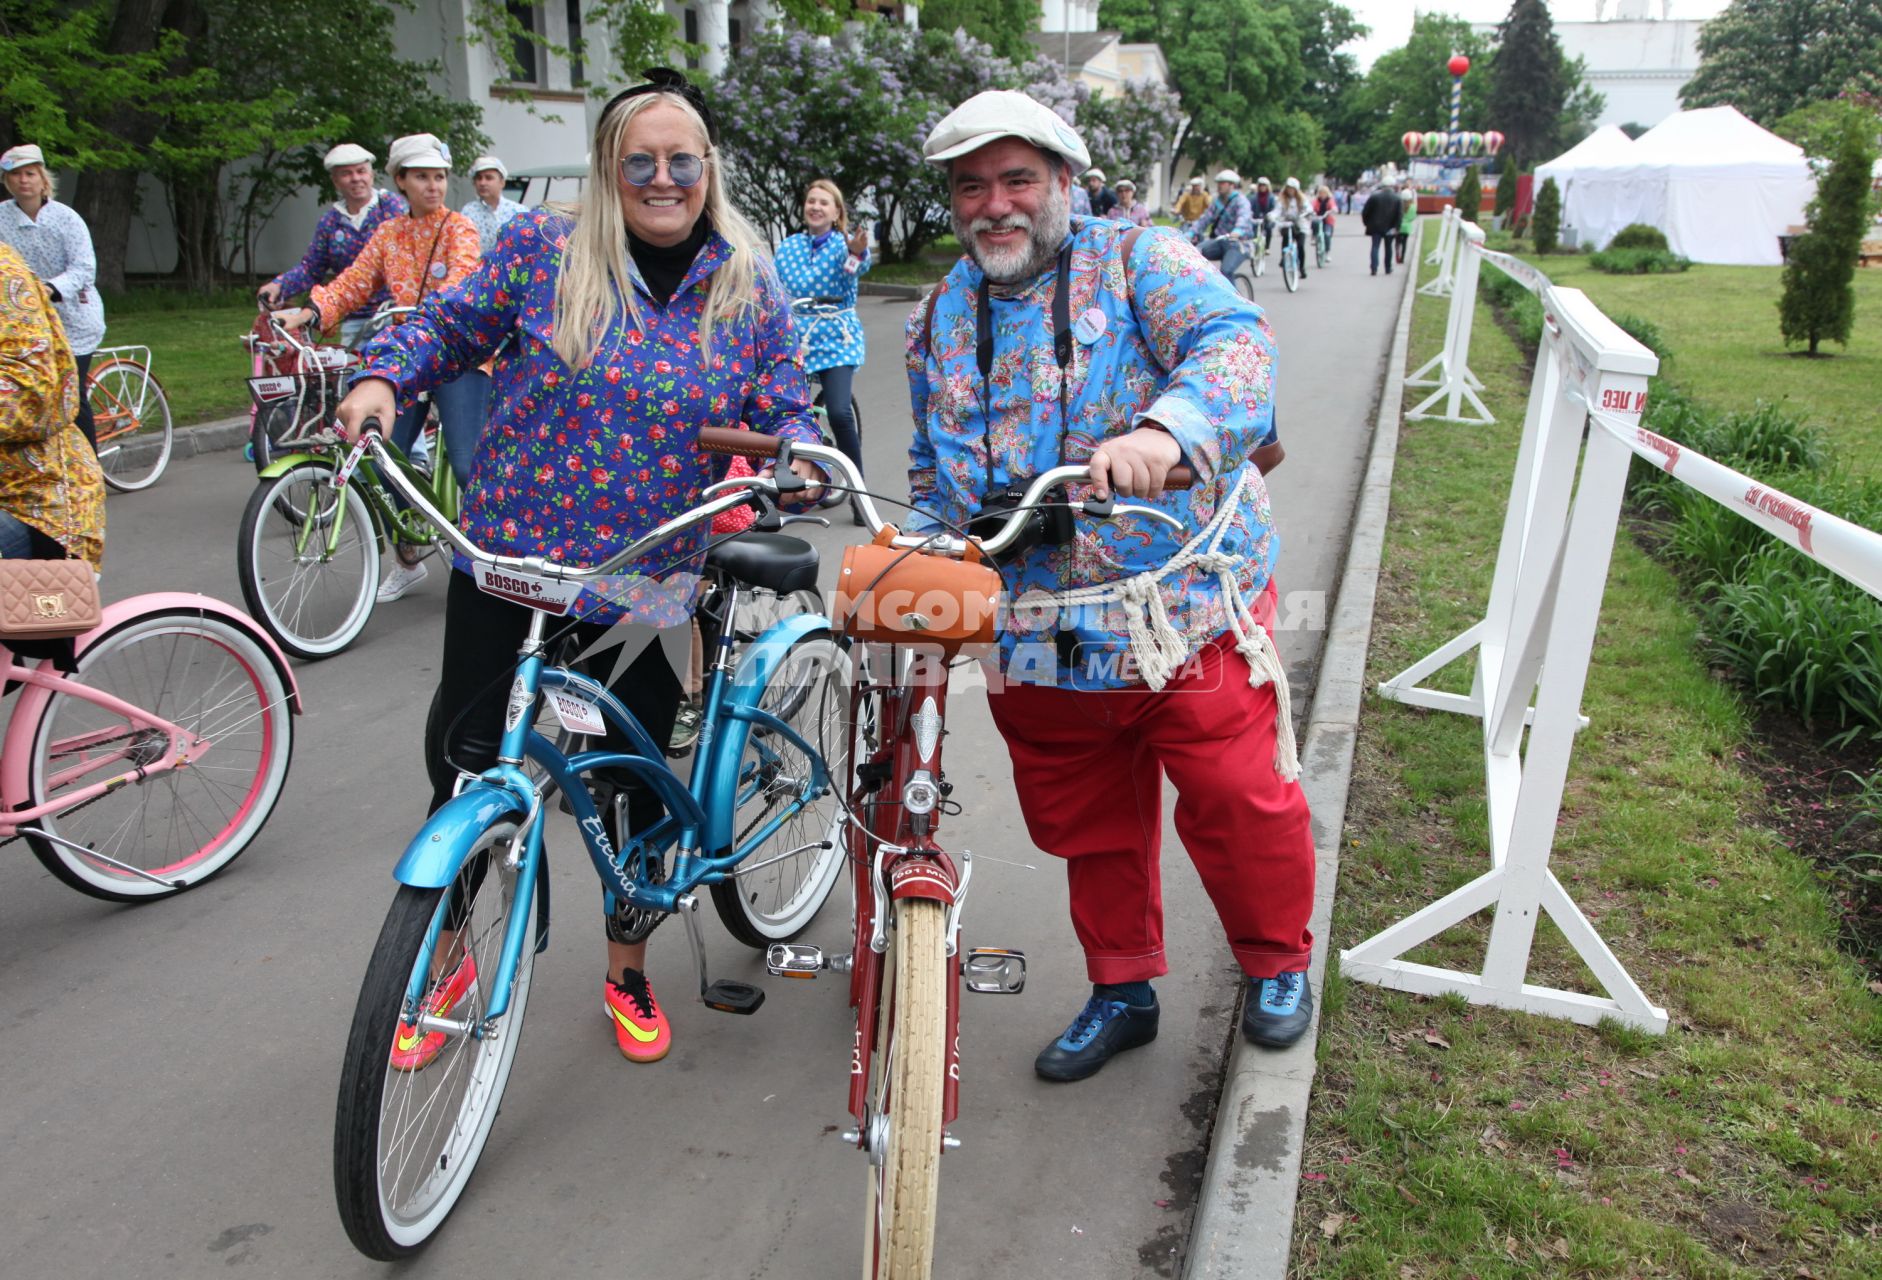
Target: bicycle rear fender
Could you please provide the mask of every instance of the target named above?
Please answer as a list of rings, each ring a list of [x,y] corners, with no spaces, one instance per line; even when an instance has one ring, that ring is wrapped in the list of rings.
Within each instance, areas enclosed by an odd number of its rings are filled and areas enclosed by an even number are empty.
[[[279,646],[247,614],[215,598],[191,593],[173,592],[138,595],[104,606],[99,627],[76,638],[76,654],[81,657],[97,640],[128,620],[162,611],[201,612],[215,617],[252,637],[269,656],[288,693],[289,712],[299,715],[303,710],[296,678]],[[24,687],[6,729],[4,746],[0,748],[0,802],[12,807],[22,804],[28,794],[29,738],[54,690],[38,686]]]
[[[766,685],[787,652],[800,639],[815,632],[831,630],[830,619],[819,614],[800,614],[781,620],[745,650],[732,683],[725,690],[724,707],[756,708]],[[752,722],[726,717],[711,729],[717,729],[709,743],[702,738],[701,748],[707,753],[700,765],[709,771],[710,787],[704,794],[735,795],[740,764]],[[703,848],[709,851],[725,850],[732,842],[734,815],[721,805],[706,813]]]
[[[444,888],[453,882],[479,836],[492,824],[508,816],[524,818],[528,810],[515,793],[494,783],[480,780],[466,785],[462,791],[436,811],[414,836],[393,871],[397,882],[419,888]]]

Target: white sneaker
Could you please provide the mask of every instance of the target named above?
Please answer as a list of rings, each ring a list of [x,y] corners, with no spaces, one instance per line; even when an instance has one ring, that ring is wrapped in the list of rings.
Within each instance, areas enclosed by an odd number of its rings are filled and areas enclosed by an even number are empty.
[[[396,563],[383,580],[377,592],[376,600],[382,603],[398,600],[411,589],[426,578],[428,571],[422,562],[409,566]]]

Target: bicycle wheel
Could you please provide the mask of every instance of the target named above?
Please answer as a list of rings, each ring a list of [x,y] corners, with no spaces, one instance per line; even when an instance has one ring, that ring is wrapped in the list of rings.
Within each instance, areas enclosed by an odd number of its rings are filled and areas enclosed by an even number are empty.
[[[1254,273],[1251,263],[1246,262],[1238,267],[1232,279],[1234,287],[1239,295],[1245,299],[1252,301],[1255,295],[1254,286]]]
[[[1299,279],[1296,255],[1298,251],[1297,241],[1291,238],[1283,246],[1281,254],[1282,271],[1285,286],[1288,292],[1298,291]]]
[[[1267,244],[1258,240],[1254,244],[1252,259],[1254,266],[1254,274],[1256,278],[1264,276],[1269,248]]]
[[[369,507],[355,486],[336,493],[330,483],[335,470],[325,461],[309,461],[259,485],[251,495],[241,523],[238,544],[238,574],[244,599],[252,614],[285,651],[308,661],[328,657],[349,646],[369,620],[377,598],[379,562],[378,538]]]
[[[864,1276],[873,1280],[926,1280],[931,1275],[942,1134],[946,1009],[945,909],[940,903],[922,898],[895,902],[891,954],[884,966],[883,987],[871,1065],[870,1116],[886,1120],[885,1154],[880,1165],[872,1163],[867,1175]]]
[[[741,758],[732,847],[752,846],[731,878],[711,886],[714,905],[729,934],[757,950],[799,936],[825,903],[842,867],[843,788],[848,780],[849,738],[847,728],[850,667],[846,650],[828,631],[817,631],[797,640],[773,671],[758,706],[776,716],[822,756],[829,781],[821,794],[810,793],[811,759],[776,730],[754,725]],[[790,813],[763,840],[755,837],[784,813]]]
[[[106,484],[119,492],[135,492],[149,487],[161,476],[173,451],[173,429],[171,412],[163,388],[141,363],[127,358],[111,358],[93,369],[85,390],[92,408],[98,443],[97,453]]]
[[[1327,238],[1326,233],[1315,233],[1316,268],[1321,269],[1325,268],[1327,257]]]
[[[338,1098],[334,1140],[334,1185],[341,1222],[354,1245],[369,1258],[387,1262],[411,1255],[425,1245],[454,1209],[476,1165],[498,1112],[520,1042],[538,942],[532,925],[518,959],[507,1012],[496,1027],[483,1026],[509,923],[517,911],[534,912],[536,902],[516,902],[517,876],[504,855],[517,827],[506,820],[483,831],[453,885],[444,889],[398,888],[369,962],[348,1036]],[[419,1012],[407,998],[414,988],[425,993],[421,1007],[458,1028],[446,1033],[410,1025]],[[539,877],[530,898],[542,892]]]
[[[34,855],[61,881],[90,896],[120,902],[172,895],[208,879],[234,860],[266,823],[285,783],[294,741],[288,690],[270,655],[250,633],[216,616],[169,608],[126,619],[86,648],[79,658],[76,682],[175,724],[194,740],[184,748],[188,764],[123,785],[35,824],[55,841],[27,834]],[[29,764],[30,805],[49,803],[168,757],[172,737],[62,688],[52,692],[32,736]],[[61,844],[65,841],[161,878],[159,884]]]

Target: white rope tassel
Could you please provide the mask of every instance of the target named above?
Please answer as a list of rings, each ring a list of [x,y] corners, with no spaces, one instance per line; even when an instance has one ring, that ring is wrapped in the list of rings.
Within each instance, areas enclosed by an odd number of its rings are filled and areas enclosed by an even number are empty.
[[[1248,662],[1250,669],[1250,686],[1257,688],[1269,683],[1273,684],[1276,706],[1276,744],[1273,764],[1283,782],[1298,782],[1301,770],[1291,708],[1291,694],[1285,671],[1276,647],[1266,629],[1256,625],[1252,635],[1238,635],[1237,649]]]
[[[1131,650],[1146,684],[1153,690],[1161,691],[1187,655],[1186,645],[1170,620],[1157,577],[1146,574],[1126,580],[1117,586],[1118,602],[1122,607]]]

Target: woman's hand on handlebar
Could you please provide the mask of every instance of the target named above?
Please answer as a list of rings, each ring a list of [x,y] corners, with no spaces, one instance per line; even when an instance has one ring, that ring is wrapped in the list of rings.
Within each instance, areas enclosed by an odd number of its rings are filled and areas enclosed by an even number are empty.
[[[1155,499],[1162,494],[1167,475],[1181,460],[1181,449],[1174,437],[1161,427],[1144,426],[1118,438],[1106,441],[1094,452],[1088,463],[1092,483],[1100,500],[1114,492],[1119,496]]]
[[[317,319],[317,313],[311,308],[303,307],[273,311],[272,317],[276,323],[286,330],[298,329],[308,325]]]
[[[275,281],[269,281],[261,286],[257,291],[256,296],[259,303],[264,309],[272,309],[278,306],[281,294],[280,285]]]
[[[375,418],[388,429],[396,415],[396,390],[393,384],[383,378],[364,378],[354,386],[341,402],[336,411],[337,425],[342,438],[350,444],[358,440],[363,423],[370,418]]]

